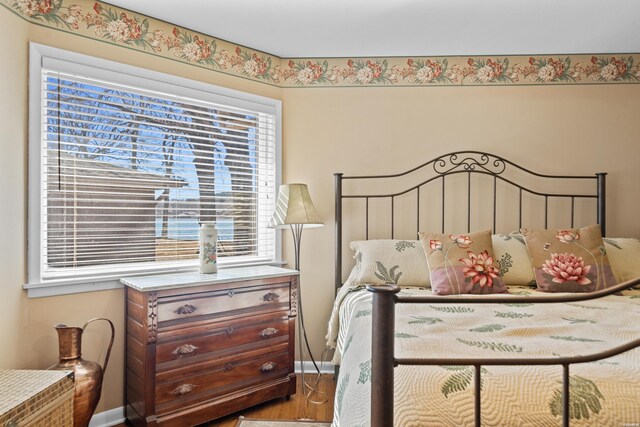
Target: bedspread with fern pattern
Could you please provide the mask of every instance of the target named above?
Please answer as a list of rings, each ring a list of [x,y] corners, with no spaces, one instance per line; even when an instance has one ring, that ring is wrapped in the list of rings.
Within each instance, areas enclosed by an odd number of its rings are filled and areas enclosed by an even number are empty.
[[[399,304],[396,308],[396,357],[453,357],[457,356],[491,358],[510,357],[541,357],[566,356],[595,353],[640,337],[640,290],[631,291],[593,301],[561,304],[510,304],[506,294],[504,304]],[[557,366],[507,367],[490,366],[483,368],[482,399],[482,426],[561,426],[561,390],[562,368]],[[571,426],[609,426],[640,425],[640,347],[615,357],[589,364],[572,365],[570,370],[571,406]],[[395,368],[395,426],[472,426],[474,421],[473,367],[463,366],[401,367]],[[337,347],[335,360],[341,364],[337,385],[333,426],[352,427],[369,425],[370,388],[371,294],[363,289],[343,293],[333,317],[340,318],[339,333],[335,332]],[[512,288],[510,292],[520,295],[541,294],[526,287]],[[404,295],[431,294],[430,290],[409,288],[401,290]]]

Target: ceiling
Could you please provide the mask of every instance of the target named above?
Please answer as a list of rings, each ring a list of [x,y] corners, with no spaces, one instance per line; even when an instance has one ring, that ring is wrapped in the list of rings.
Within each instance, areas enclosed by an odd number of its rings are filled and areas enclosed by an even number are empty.
[[[636,0],[325,0],[321,1],[299,0],[106,0],[112,4],[226,40],[283,57],[412,56],[536,54],[585,53],[640,53],[640,1]]]

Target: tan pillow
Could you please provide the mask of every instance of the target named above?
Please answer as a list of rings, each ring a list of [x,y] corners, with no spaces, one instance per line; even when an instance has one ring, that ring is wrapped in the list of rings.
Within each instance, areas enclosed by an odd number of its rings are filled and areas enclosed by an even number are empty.
[[[506,285],[527,285],[533,283],[535,286],[535,278],[525,242],[524,236],[518,232],[514,232],[507,235],[502,234],[492,235],[492,242],[498,268],[503,280]]]
[[[428,266],[420,242],[416,240],[400,240],[382,239],[380,240],[352,241],[350,245],[351,249],[355,251],[356,265],[355,284],[377,284],[394,283],[400,286],[430,287]]]
[[[599,226],[594,225],[578,229],[557,229],[534,230],[522,229],[521,231],[525,237],[528,252],[534,269],[538,290],[545,292],[590,292],[614,286],[616,281],[606,253]]]
[[[619,283],[640,277],[640,239],[630,238],[603,238],[604,244],[609,261],[615,277]]]
[[[483,294],[508,292],[499,274],[499,269],[495,260],[490,231],[465,234],[419,233],[430,272],[432,292],[440,295],[463,294]]]

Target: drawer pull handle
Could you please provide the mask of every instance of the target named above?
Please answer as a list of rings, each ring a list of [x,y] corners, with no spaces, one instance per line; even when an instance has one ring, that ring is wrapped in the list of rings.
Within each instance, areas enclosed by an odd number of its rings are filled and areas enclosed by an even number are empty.
[[[234,296],[235,292],[234,290],[229,290],[227,293],[227,294],[230,298]]]
[[[278,330],[275,328],[265,328],[267,329],[262,330],[260,334],[261,337],[264,338],[268,338],[278,333]]]
[[[279,299],[279,295],[273,292],[268,292],[270,293],[265,294],[262,299],[265,302],[270,302],[275,301]]]
[[[186,304],[182,306],[181,306],[174,310],[174,313],[182,315],[190,314],[194,312],[199,308],[195,306],[190,304]]]
[[[264,374],[268,373],[276,369],[277,365],[275,362],[270,361],[262,365],[259,369],[263,374]]]
[[[232,371],[230,370],[234,369],[235,365],[232,363],[229,363],[225,364],[225,368],[224,366],[225,371]]]
[[[177,356],[190,355],[194,353],[199,347],[196,346],[191,344],[186,344],[176,348],[172,353],[173,354]]]
[[[187,383],[188,384],[183,384],[177,387],[172,391],[171,390],[171,394],[179,396],[185,395],[185,394],[189,393],[194,390],[197,386],[193,384],[189,384]]]
[[[226,328],[225,331],[227,335],[231,335],[234,331],[234,327],[232,326],[230,326]]]

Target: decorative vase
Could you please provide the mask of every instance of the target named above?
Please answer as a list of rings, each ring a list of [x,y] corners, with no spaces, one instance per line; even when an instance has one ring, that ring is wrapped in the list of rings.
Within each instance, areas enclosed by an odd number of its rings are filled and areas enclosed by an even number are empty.
[[[95,318],[86,322],[83,327],[72,327],[61,324],[54,326],[58,334],[59,342],[59,363],[50,369],[57,370],[69,370],[74,372],[74,427],[84,427],[88,426],[100,398],[104,374],[108,363],[115,335],[115,329],[113,323],[107,318]],[[111,339],[106,354],[102,368],[98,363],[82,359],[81,355],[82,335],[88,324],[100,320],[109,322],[111,329]]]
[[[203,274],[217,273],[217,246],[218,234],[214,223],[202,223],[200,228],[199,237],[199,242],[200,264],[199,271]]]

